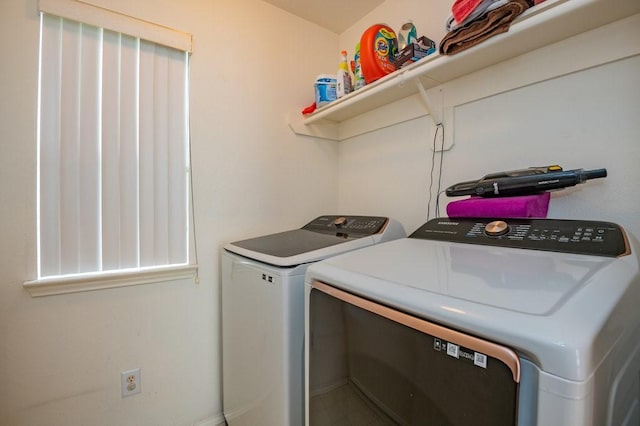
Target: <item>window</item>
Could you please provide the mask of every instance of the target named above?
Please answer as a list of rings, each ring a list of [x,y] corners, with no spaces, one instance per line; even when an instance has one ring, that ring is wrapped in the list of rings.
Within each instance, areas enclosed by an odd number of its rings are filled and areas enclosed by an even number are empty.
[[[118,31],[119,27],[157,31],[165,28],[72,0],[40,0],[41,9],[53,8],[41,13],[38,151],[38,280],[24,285],[31,289],[42,289],[42,284],[62,281],[65,292],[144,282],[139,279],[140,274],[151,271],[149,281],[162,280],[162,271],[193,270],[189,260],[190,212],[190,183],[188,117],[188,79],[189,49],[177,48]],[[73,12],[80,9],[80,20]],[[169,273],[166,279],[176,278]]]

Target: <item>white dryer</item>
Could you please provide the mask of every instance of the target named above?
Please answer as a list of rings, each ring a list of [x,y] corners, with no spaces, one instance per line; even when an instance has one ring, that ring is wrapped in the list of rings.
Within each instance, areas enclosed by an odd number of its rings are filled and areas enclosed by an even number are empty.
[[[304,275],[308,266],[314,262],[339,254],[407,236],[398,222],[385,217],[361,216],[320,216],[301,228],[231,243],[225,246],[222,258],[223,412],[228,425],[259,426],[300,426],[303,422],[303,395]]]
[[[353,424],[454,425],[601,426],[640,425],[640,274],[638,241],[610,222],[542,219],[518,219],[498,220],[445,218],[429,221],[408,238],[334,257],[312,265],[306,274],[306,424],[313,426],[349,421]]]

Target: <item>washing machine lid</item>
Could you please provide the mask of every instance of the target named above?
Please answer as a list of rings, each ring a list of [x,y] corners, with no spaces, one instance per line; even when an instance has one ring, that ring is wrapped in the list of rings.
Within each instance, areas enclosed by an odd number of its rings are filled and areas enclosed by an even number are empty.
[[[251,259],[278,266],[291,267],[320,260],[341,253],[392,239],[402,238],[406,235],[402,227],[396,222],[386,217],[325,215],[317,218],[308,223],[301,228],[234,242],[225,246],[226,250]]]
[[[305,277],[308,283],[317,280],[414,315],[512,347],[538,364],[545,371],[570,380],[586,380],[615,341],[631,328],[640,326],[634,300],[640,300],[640,270],[637,256],[638,248],[629,246],[632,255],[612,257],[475,244],[416,238],[407,238],[331,258],[310,266]]]

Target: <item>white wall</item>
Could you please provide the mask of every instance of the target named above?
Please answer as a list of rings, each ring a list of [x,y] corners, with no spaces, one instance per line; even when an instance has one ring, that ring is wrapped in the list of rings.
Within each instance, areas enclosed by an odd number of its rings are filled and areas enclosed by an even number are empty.
[[[559,164],[566,168],[606,168],[610,176],[552,194],[548,217],[605,220],[621,223],[628,231],[640,236],[640,207],[635,188],[640,179],[640,119],[640,58],[636,42],[640,23],[639,15],[537,50],[447,83],[433,90],[442,90],[445,106],[445,131],[455,144],[443,157],[442,190],[457,182],[479,178],[487,173],[542,165]],[[410,233],[426,221],[431,187],[430,217],[434,217],[439,158],[431,180],[432,148],[432,123],[429,117],[424,117],[340,142],[340,209],[348,211],[373,212],[397,217]],[[405,8],[390,8],[387,1],[366,18],[370,21],[400,22],[407,17],[406,11],[424,9],[419,0],[407,0]],[[423,27],[416,22],[418,33],[437,33],[427,21]],[[446,204],[459,198],[449,198],[442,194],[440,214],[446,215]],[[349,44],[353,34],[349,30],[340,37],[340,44]]]
[[[0,196],[0,425],[168,425],[213,424],[221,422],[219,260],[220,247],[231,240],[300,226],[315,215],[337,210],[337,144],[297,137],[287,127],[286,114],[295,105],[306,105],[313,101],[312,83],[324,65],[334,60],[338,36],[257,0],[94,0],[100,4],[194,34],[194,52],[191,59],[191,115],[196,224],[201,284],[188,281],[162,283],[32,299],[21,283],[35,278],[35,157],[38,24],[37,0],[17,0],[0,2],[1,99]],[[120,398],[120,371],[141,367],[143,393],[124,399]]]

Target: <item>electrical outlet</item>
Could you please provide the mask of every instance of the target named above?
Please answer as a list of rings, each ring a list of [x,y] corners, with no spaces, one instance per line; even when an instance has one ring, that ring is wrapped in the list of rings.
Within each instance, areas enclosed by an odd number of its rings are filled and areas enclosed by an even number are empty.
[[[124,398],[141,392],[141,381],[140,368],[135,369],[121,372],[121,396]]]

